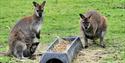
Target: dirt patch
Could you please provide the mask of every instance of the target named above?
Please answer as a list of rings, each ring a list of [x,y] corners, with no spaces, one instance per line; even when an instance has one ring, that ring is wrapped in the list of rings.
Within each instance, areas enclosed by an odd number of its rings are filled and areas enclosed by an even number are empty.
[[[105,51],[105,49],[97,47],[94,48],[90,47],[89,48],[81,50],[77,55],[75,59],[74,58],[73,63],[99,63],[100,60],[107,56],[108,52]]]

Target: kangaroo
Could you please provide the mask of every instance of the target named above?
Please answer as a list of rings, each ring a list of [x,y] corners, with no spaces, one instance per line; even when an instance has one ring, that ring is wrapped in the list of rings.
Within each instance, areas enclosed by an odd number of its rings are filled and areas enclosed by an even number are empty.
[[[40,39],[40,31],[43,20],[43,16],[44,8],[46,1],[43,1],[42,4],[38,4],[37,2],[33,2],[34,8],[34,14],[31,16],[25,17],[18,21],[14,27],[12,29],[9,35],[9,39],[8,40],[9,44],[9,48],[8,55],[13,55],[18,58],[21,59],[26,56],[29,56],[35,52],[33,51],[35,51],[39,41],[38,39]],[[34,44],[35,42],[35,46],[34,48]],[[29,45],[30,44],[32,45]]]
[[[81,18],[80,25],[80,29],[81,35],[80,33],[81,36],[80,37],[84,47],[87,48],[88,46],[88,39],[94,40],[92,41],[95,42],[95,40],[99,38],[100,40],[100,46],[104,48],[105,48],[105,44],[103,38],[104,40],[104,36],[106,32],[107,27],[106,22],[106,18],[96,11],[94,10],[90,11],[86,12],[88,13],[83,14],[79,14],[80,18]]]

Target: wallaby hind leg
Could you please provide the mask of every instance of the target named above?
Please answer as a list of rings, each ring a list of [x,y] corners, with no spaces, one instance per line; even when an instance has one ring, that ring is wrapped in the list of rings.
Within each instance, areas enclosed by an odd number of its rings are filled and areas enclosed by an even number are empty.
[[[26,48],[26,44],[21,42],[22,41],[18,41],[18,43],[17,41],[14,49],[14,56],[15,56],[19,59],[23,59],[24,58],[23,53],[23,52]]]
[[[93,44],[97,44],[95,39],[93,39]]]
[[[85,36],[85,48],[88,48],[88,40]]]
[[[100,46],[103,48],[105,48],[104,38],[105,32],[104,30],[101,34],[100,39]]]

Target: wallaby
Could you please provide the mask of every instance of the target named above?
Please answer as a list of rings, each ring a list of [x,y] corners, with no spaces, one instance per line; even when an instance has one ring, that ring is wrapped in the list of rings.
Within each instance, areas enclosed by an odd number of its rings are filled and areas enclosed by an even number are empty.
[[[105,44],[103,38],[104,40],[104,36],[106,32],[107,27],[106,22],[106,18],[96,11],[94,10],[90,11],[86,12],[88,13],[83,14],[79,14],[81,19],[80,24],[80,29],[81,35],[80,33],[81,36],[80,37],[84,47],[87,48],[88,46],[88,39],[94,40],[93,41],[94,43],[96,39],[99,38],[100,40],[100,46],[104,48],[105,48]]]
[[[38,39],[40,39],[40,31],[43,20],[43,16],[44,8],[46,1],[42,1],[44,2],[41,4],[39,4],[35,2],[33,2],[34,7],[34,11],[35,11],[33,15],[31,16],[25,17],[17,22],[16,24],[12,29],[10,33],[8,43],[9,41],[9,51],[8,55],[13,55],[18,58],[21,59],[26,56],[29,56],[35,52],[33,51],[35,51],[39,41]],[[28,50],[29,50],[31,54],[28,54]],[[31,44],[33,44],[36,43],[35,46]],[[30,44],[32,45],[29,45]]]
[[[27,44],[22,42],[18,41],[16,45],[15,46],[15,50],[13,51],[13,55],[19,59],[23,59],[25,57],[32,58],[33,55],[39,43],[39,42]],[[9,54],[6,52],[0,52],[0,56],[7,56]],[[42,54],[38,54],[36,55],[40,55]]]
[[[23,52],[24,57],[28,57],[32,56],[32,55],[35,51],[39,43],[40,42],[35,42],[37,43],[27,44],[26,44],[28,48],[26,48]],[[17,50],[18,50],[18,49],[17,48]]]
[[[39,43],[39,42],[27,44],[19,41],[18,40],[17,44],[16,44],[14,49],[15,49],[13,53],[15,57],[17,57],[19,59],[23,59],[25,57],[29,57],[30,58],[35,51]]]

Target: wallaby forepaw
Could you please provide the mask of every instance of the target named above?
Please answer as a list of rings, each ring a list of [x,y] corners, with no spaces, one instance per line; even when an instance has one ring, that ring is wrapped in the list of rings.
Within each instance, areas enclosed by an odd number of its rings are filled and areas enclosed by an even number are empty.
[[[103,48],[107,47],[104,45],[103,45],[99,45]]]
[[[85,48],[88,48],[88,46],[85,46]]]
[[[36,59],[36,56],[33,56],[29,57],[29,59],[34,60]]]

